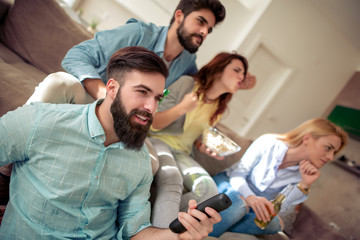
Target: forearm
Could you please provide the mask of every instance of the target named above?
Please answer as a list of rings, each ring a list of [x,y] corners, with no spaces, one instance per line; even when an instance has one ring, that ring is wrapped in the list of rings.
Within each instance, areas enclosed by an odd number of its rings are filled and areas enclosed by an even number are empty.
[[[100,79],[86,79],[83,81],[84,87],[89,95],[95,99],[97,99],[104,98],[106,94],[106,87],[102,80]]]
[[[131,238],[131,240],[144,240],[142,239],[151,240],[178,240],[178,234],[173,233],[170,229],[161,229],[153,227],[149,227],[141,231]]]
[[[180,105],[179,105],[174,106],[174,107],[162,112],[157,112],[154,117],[153,124],[152,122],[152,127],[157,130],[161,130],[163,129],[178,119],[185,114],[185,112],[181,107]]]
[[[230,183],[233,189],[237,191],[246,199],[248,196],[255,195],[253,191],[250,188],[245,178],[241,177],[231,177],[230,179]]]

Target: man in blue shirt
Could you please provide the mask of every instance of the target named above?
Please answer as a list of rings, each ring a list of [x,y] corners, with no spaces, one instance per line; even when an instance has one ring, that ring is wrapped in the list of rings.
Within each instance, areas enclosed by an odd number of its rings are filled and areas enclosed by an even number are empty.
[[[98,32],[93,39],[83,42],[69,50],[62,63],[63,68],[70,74],[60,72],[50,75],[38,86],[28,102],[75,103],[88,103],[100,98],[104,97],[106,92],[105,88],[106,80],[105,72],[106,66],[110,57],[117,49],[128,46],[142,46],[154,52],[163,59],[169,69],[169,75],[166,81],[165,87],[167,87],[183,75],[191,75],[198,71],[195,62],[196,57],[195,53],[212,30],[215,25],[222,21],[225,17],[225,9],[219,0],[181,0],[174,13],[169,26],[157,26],[151,23],[149,24],[132,19],[129,20],[126,25],[110,30]]]
[[[150,226],[150,215],[149,190],[152,179],[150,157],[144,142],[158,104],[162,98],[165,80],[168,74],[167,67],[156,54],[141,47],[127,47],[116,52],[110,60],[107,69],[106,97],[88,105],[38,103],[24,106],[6,114],[0,118],[0,166],[10,163],[14,163],[10,186],[10,199],[0,229],[0,239],[167,239],[199,239],[205,237],[211,231],[214,224],[220,221],[221,217],[214,209],[206,208],[209,217],[196,209],[196,202],[190,200],[188,213],[179,213],[179,219],[188,231],[181,234],[172,233],[169,229],[159,229]]]

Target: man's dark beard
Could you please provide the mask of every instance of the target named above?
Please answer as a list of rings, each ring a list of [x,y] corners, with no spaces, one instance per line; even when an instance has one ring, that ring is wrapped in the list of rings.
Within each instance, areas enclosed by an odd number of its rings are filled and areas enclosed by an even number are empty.
[[[192,38],[193,36],[197,36],[201,37],[201,40],[203,40],[203,37],[199,34],[194,33],[192,34],[187,34],[187,33],[184,28],[184,21],[183,21],[177,30],[177,36],[180,43],[184,48],[185,49],[191,53],[195,53],[198,49],[200,47],[194,44],[193,45]]]
[[[112,114],[114,122],[114,127],[116,134],[121,142],[123,142],[128,149],[140,150],[143,145],[151,124],[152,124],[153,118],[151,114],[145,111],[134,109],[128,114],[127,114],[125,109],[120,99],[120,89],[114,101],[111,106],[110,110]],[[131,121],[132,117],[136,114],[142,115],[149,118],[147,125],[142,125],[135,122]]]

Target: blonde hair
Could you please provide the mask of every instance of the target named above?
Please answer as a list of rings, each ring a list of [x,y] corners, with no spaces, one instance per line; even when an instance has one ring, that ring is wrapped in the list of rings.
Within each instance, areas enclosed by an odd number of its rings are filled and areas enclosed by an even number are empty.
[[[348,134],[340,127],[331,122],[326,119],[320,118],[314,118],[304,122],[295,128],[285,133],[281,134],[277,134],[278,139],[283,141],[290,147],[295,147],[300,145],[304,136],[309,133],[316,139],[326,136],[333,135],[338,136],[341,140],[341,145],[339,149],[335,154],[339,153],[346,145],[348,140]]]

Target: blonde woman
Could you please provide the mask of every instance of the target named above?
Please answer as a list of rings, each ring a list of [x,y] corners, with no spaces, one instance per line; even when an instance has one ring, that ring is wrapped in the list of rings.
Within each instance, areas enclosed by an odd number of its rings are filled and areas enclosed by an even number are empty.
[[[300,203],[306,200],[312,184],[320,177],[319,169],[333,160],[336,154],[343,149],[347,142],[348,136],[346,132],[338,126],[325,119],[317,118],[306,121],[291,131],[281,134],[266,134],[255,140],[245,153],[241,160],[225,171],[214,176],[219,192],[227,194],[233,202],[232,206],[221,213],[222,221],[214,225],[214,229],[210,236],[219,236],[226,231],[253,234],[267,234],[279,232],[282,227],[277,215],[263,231],[254,224],[255,217],[267,223],[270,219],[270,214],[274,214],[274,208],[270,201],[275,198],[278,193],[288,186],[292,188],[282,205],[282,212],[292,205]]]

